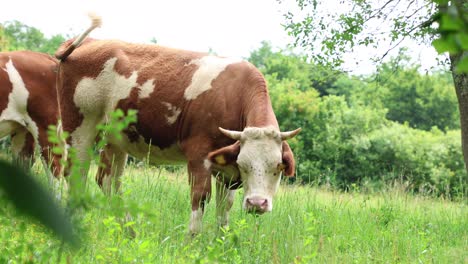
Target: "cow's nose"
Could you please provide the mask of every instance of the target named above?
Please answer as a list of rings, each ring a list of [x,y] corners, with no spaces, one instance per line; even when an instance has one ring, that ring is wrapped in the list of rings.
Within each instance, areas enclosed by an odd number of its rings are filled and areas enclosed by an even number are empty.
[[[251,213],[255,213],[262,214],[266,212],[268,208],[268,200],[263,198],[257,197],[253,197],[251,198],[247,198],[246,201],[246,207],[247,211]]]

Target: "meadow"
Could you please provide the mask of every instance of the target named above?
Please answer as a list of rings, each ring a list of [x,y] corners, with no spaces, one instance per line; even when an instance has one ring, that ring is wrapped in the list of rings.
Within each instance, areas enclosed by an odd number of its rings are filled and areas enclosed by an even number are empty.
[[[202,234],[192,238],[186,234],[190,211],[188,183],[184,169],[168,170],[148,166],[128,165],[123,177],[123,197],[105,197],[90,176],[87,202],[72,214],[83,243],[79,248],[73,249],[63,243],[38,223],[16,213],[15,209],[4,200],[0,200],[0,263],[468,263],[468,211],[466,200],[455,202],[437,198],[419,196],[406,192],[402,185],[397,184],[377,193],[365,193],[357,190],[348,193],[330,190],[324,187],[310,187],[283,183],[275,199],[273,212],[258,217],[241,211],[242,190],[237,193],[230,219],[230,229],[218,230],[215,217],[215,203],[213,198],[207,207]],[[46,185],[47,180],[40,166],[35,166],[36,177]],[[122,220],[127,211],[133,215],[133,221],[127,222]],[[127,229],[130,225],[136,232],[136,238],[129,237]],[[97,169],[93,167],[90,175]]]

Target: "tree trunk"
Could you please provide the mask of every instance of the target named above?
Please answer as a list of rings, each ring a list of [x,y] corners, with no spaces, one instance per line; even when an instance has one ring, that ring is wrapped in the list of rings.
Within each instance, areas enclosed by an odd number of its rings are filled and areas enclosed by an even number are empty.
[[[468,73],[457,73],[455,70],[458,63],[462,57],[463,53],[458,53],[460,54],[450,55],[451,69],[452,74],[459,105],[460,118],[461,128],[462,150],[464,155],[465,167],[468,173]],[[465,51],[466,56],[468,52]]]

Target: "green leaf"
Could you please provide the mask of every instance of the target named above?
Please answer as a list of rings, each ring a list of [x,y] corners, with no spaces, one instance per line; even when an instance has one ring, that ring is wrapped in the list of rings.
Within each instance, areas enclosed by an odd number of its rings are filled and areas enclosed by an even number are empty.
[[[468,50],[468,34],[467,34],[463,32],[458,34],[456,35],[458,36],[456,36],[459,41],[460,45],[463,50]]]
[[[449,0],[433,0],[433,2],[440,5],[445,4],[447,4]]]
[[[458,51],[458,49],[455,41],[453,37],[446,37],[448,38],[443,38],[435,39],[432,43],[432,44],[439,54],[442,53],[447,52],[454,53]]]
[[[53,147],[52,148],[52,153],[55,154],[64,154],[63,152],[63,148],[55,146]]]
[[[72,225],[70,220],[56,202],[54,198],[39,184],[22,170],[7,163],[0,160],[0,189],[3,189],[6,198],[11,201],[16,208],[21,212],[38,220],[44,225],[53,231],[58,236],[62,238],[67,242],[74,246],[79,246],[79,241],[72,231]]]
[[[130,221],[126,223],[125,222],[124,227],[127,227],[135,225],[137,223],[134,221]]]
[[[456,66],[456,72],[461,73],[468,73],[468,56],[464,55],[466,56],[463,56]]]
[[[463,23],[459,18],[455,17],[445,14],[443,14],[441,18],[440,25],[440,30],[447,31],[458,31],[462,29],[463,27]]]

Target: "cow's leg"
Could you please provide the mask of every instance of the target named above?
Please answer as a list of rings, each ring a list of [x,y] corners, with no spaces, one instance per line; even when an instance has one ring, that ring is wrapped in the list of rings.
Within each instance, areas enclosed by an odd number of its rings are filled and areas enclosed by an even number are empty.
[[[15,162],[26,169],[30,168],[34,161],[34,139],[31,133],[29,133],[25,128],[21,127],[16,129],[14,133],[11,136],[11,148],[13,156],[14,156]]]
[[[39,144],[41,148],[41,153],[46,163],[46,164],[50,169],[51,173],[48,174],[55,177],[55,178],[59,178],[61,176],[62,172],[62,166],[60,162],[60,161],[62,157],[60,154],[52,153],[52,149],[53,145],[49,142],[47,132],[47,128],[39,128],[38,139]]]
[[[96,176],[96,180],[102,191],[108,196],[110,196],[114,193],[120,196],[122,195],[121,188],[121,177],[123,173],[126,163],[128,157],[127,153],[123,151],[119,148],[111,144],[107,144],[101,152],[100,155],[100,161],[101,163],[98,169]],[[125,229],[130,237],[134,238],[136,237],[136,233],[133,227],[129,226]],[[132,216],[128,211],[123,222],[126,223],[132,221]]]
[[[127,159],[127,153],[121,150],[114,145],[108,144],[101,152],[100,156],[101,164],[98,169],[96,180],[98,184],[101,188],[105,194],[110,195],[112,192],[112,185],[114,185],[114,193],[120,194],[121,179],[120,178],[123,172]]]
[[[202,220],[205,206],[208,202],[210,198],[211,192],[211,170],[205,167],[203,160],[193,160],[188,162],[188,166],[189,180],[191,188],[191,202],[192,210],[189,227],[189,232],[193,235],[200,233],[202,226]]]
[[[81,184],[85,189],[87,185],[87,175],[89,170],[91,158],[91,154],[93,150],[93,146],[98,132],[96,127],[100,122],[101,119],[84,119],[81,126],[71,133],[71,145],[72,149],[68,153],[71,167],[78,167],[78,170],[74,169],[73,170],[78,172],[81,176]],[[69,179],[73,182],[75,180]]]
[[[0,119],[0,139],[1,139],[9,135],[21,126],[19,124],[13,121],[9,121]]]
[[[220,180],[216,180],[216,211],[218,226],[224,228],[228,226],[229,220],[229,211],[231,208],[233,204],[235,192],[235,190],[230,190],[226,187],[224,183],[219,181]]]
[[[63,196],[67,195],[69,191],[67,180],[62,176],[64,176],[62,172],[63,167],[61,163],[62,154],[54,153],[52,152],[53,144],[49,141],[47,132],[48,128],[45,126],[43,126],[38,128],[38,140],[41,150],[41,160],[46,168],[49,180],[49,185],[52,187],[57,199],[61,200]],[[60,147],[65,148],[64,144],[59,144]],[[62,152],[66,151],[63,149]]]
[[[11,134],[11,151],[13,155],[14,162],[20,163],[21,166],[26,165],[27,161],[26,154],[28,152],[28,148],[26,148],[26,138],[27,130],[18,123],[14,121],[0,119],[0,139],[5,137]],[[33,152],[31,150],[31,155]]]

